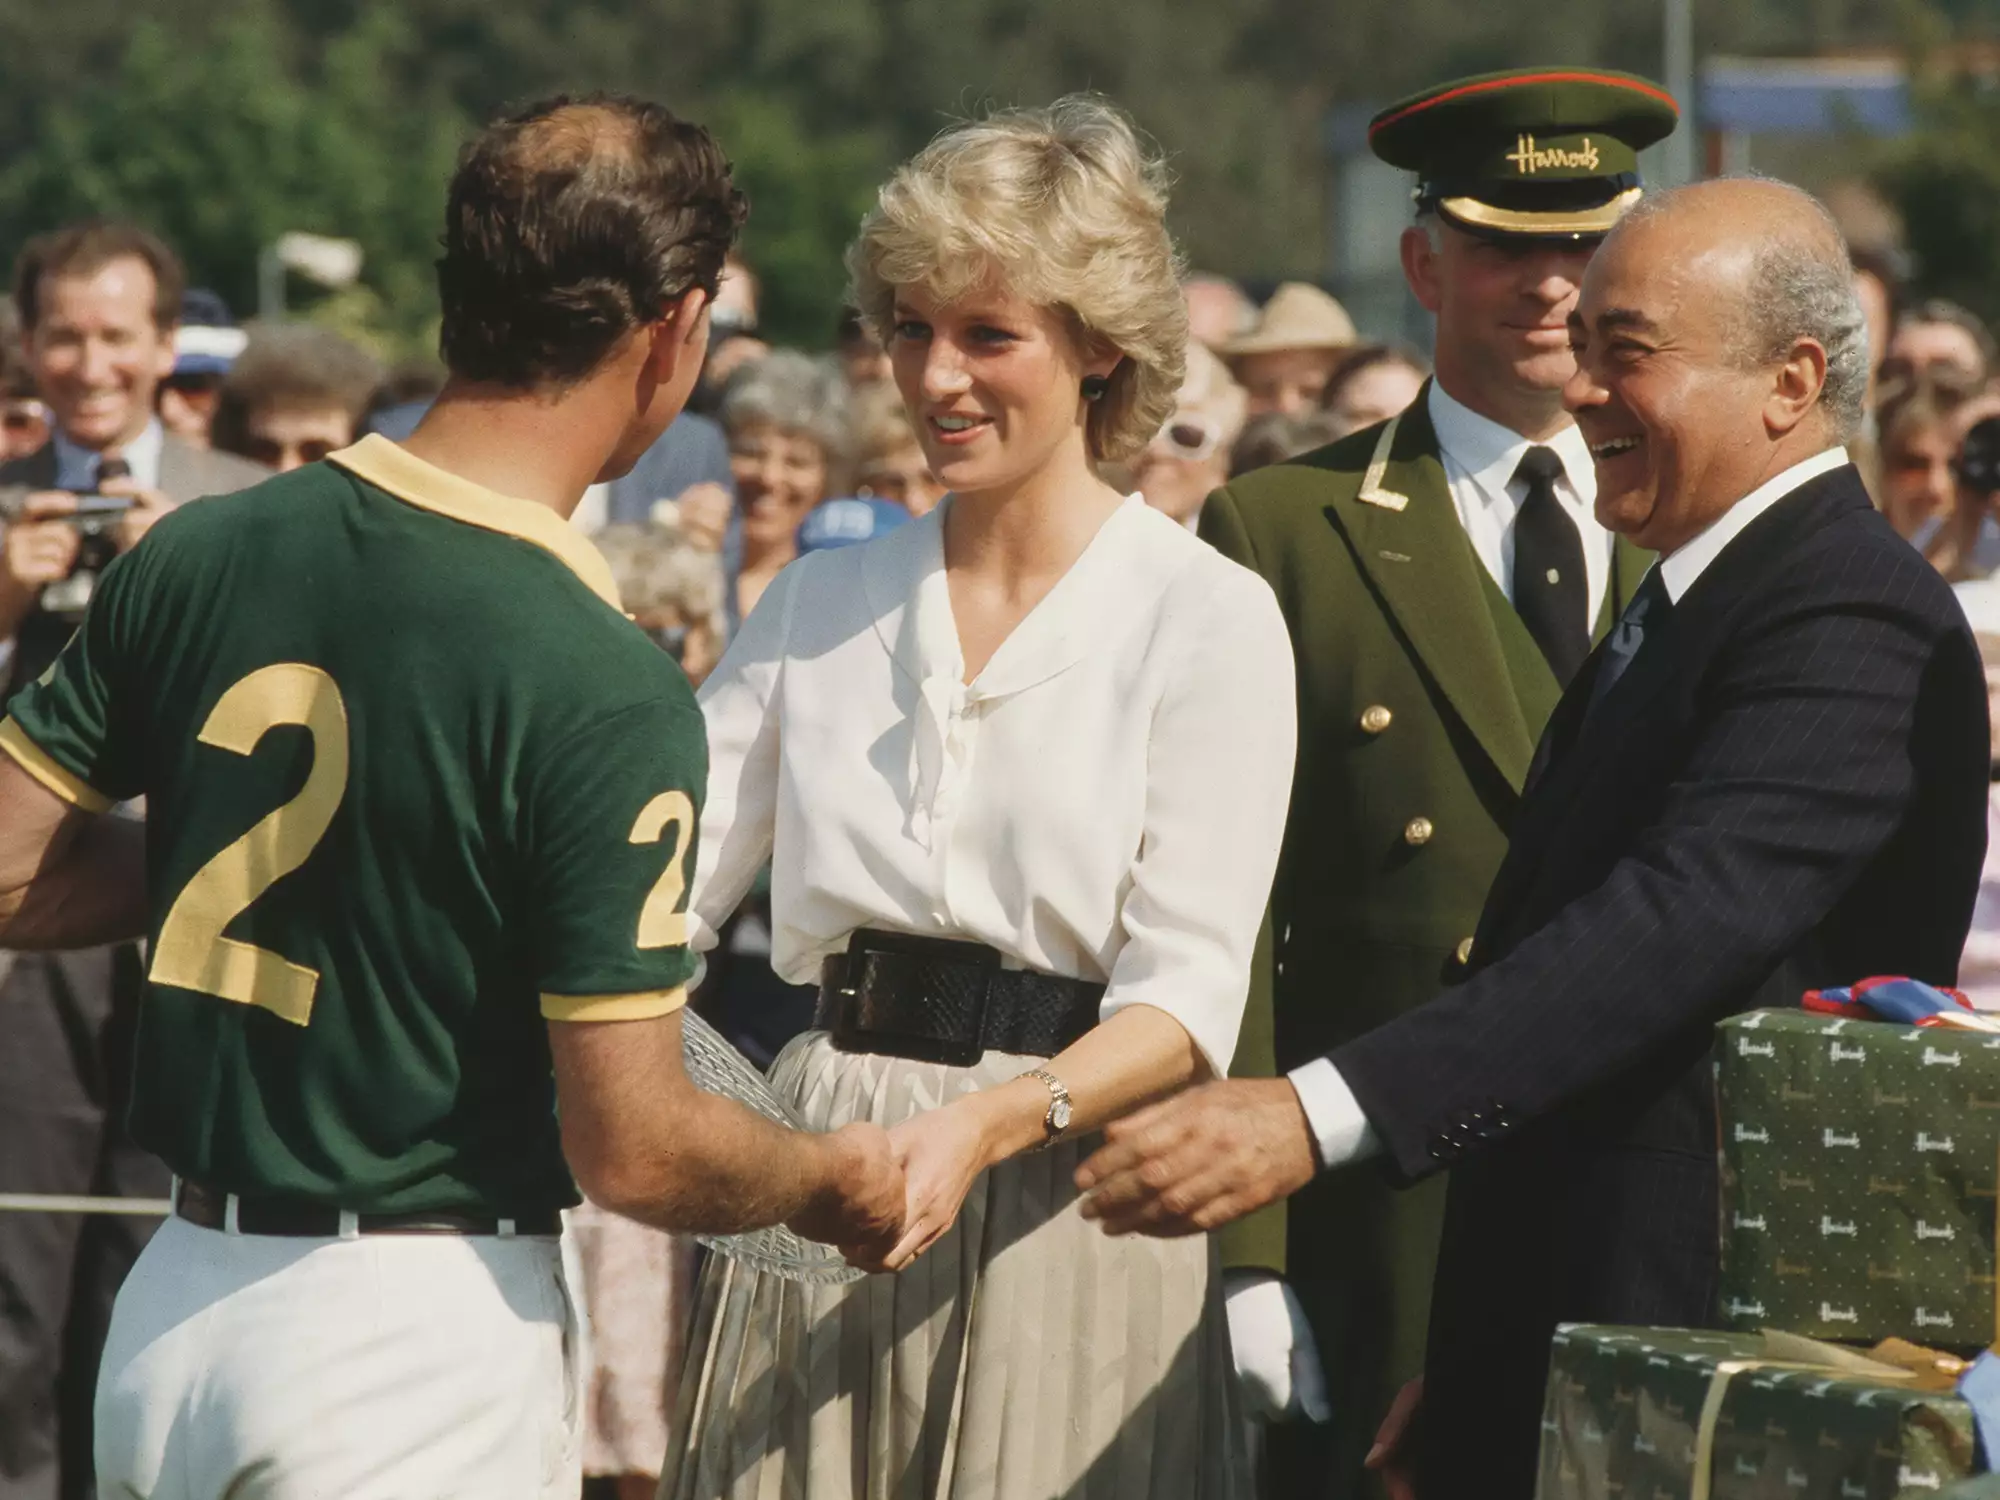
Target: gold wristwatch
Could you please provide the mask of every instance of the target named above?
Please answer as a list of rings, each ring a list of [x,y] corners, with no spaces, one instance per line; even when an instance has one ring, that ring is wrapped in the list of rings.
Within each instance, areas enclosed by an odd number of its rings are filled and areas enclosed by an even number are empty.
[[[1022,1075],[1042,1082],[1050,1093],[1051,1101],[1044,1118],[1045,1136],[1043,1147],[1054,1145],[1067,1132],[1072,1120],[1072,1101],[1066,1086],[1056,1076],[1044,1069],[1033,1069]]]

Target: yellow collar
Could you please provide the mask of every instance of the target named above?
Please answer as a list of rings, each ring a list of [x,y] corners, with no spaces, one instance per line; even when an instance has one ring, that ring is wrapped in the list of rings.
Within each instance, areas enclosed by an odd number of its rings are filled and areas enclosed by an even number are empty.
[[[555,556],[608,605],[623,612],[618,590],[608,564],[589,540],[547,506],[500,494],[427,463],[379,434],[369,434],[350,447],[329,455],[328,460],[405,502],[466,524],[529,541]]]

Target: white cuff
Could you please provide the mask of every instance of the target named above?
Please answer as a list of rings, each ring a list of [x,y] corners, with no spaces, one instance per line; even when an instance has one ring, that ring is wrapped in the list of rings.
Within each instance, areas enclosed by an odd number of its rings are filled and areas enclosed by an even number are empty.
[[[1319,1151],[1322,1168],[1329,1169],[1370,1158],[1382,1152],[1381,1142],[1339,1071],[1329,1058],[1318,1057],[1291,1071],[1288,1076],[1298,1096]]]

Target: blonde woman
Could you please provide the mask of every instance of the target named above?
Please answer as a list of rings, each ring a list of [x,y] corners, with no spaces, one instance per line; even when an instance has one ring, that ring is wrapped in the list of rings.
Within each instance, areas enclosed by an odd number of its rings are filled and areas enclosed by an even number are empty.
[[[864,1117],[891,1127],[908,1175],[907,1232],[886,1275],[831,1289],[783,1282],[719,1259],[708,1270],[663,1494],[687,1500],[767,1496],[1044,1500],[1053,1495],[1202,1500],[1246,1494],[1229,1350],[1208,1242],[1106,1238],[1081,1218],[1072,1175],[1098,1126],[1229,1065],[1285,814],[1295,739],[1291,653],[1269,589],[1158,512],[1098,480],[1095,465],[1136,455],[1173,409],[1187,338],[1160,168],[1110,105],[1075,98],[951,129],[892,177],[849,256],[859,308],[884,341],[931,467],[951,493],[933,512],[865,545],[811,555],[779,574],[704,689],[712,764],[694,907],[698,949],[773,855],[773,962],[788,980],[822,980],[819,1024],[777,1059],[772,1079],[815,1128]]]

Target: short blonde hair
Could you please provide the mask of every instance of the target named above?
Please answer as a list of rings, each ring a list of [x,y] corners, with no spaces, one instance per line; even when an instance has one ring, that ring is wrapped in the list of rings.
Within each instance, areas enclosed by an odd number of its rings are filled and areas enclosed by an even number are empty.
[[[1013,294],[1064,312],[1088,353],[1114,350],[1123,356],[1089,415],[1086,435],[1093,459],[1116,462],[1142,450],[1173,411],[1184,371],[1188,324],[1179,257],[1164,223],[1169,176],[1157,151],[1146,145],[1124,112],[1096,95],[1070,95],[1045,108],[1010,110],[948,128],[890,178],[847,256],[853,302],[878,338],[888,344],[897,289],[918,285],[948,304],[994,273]]]

